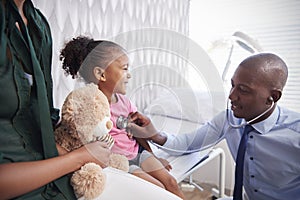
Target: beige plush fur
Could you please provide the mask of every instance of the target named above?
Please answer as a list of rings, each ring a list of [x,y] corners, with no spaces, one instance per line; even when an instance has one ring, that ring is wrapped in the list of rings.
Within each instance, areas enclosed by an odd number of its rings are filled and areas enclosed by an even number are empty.
[[[128,172],[129,170],[129,164],[123,164],[128,162],[128,159],[124,156],[120,154],[118,154],[112,153],[109,158],[109,166],[110,166],[114,168],[122,170]]]
[[[66,151],[71,151],[91,142],[98,140],[106,142],[111,148],[115,140],[108,134],[113,125],[109,118],[110,118],[110,113],[109,104],[105,95],[98,89],[97,85],[91,83],[81,88],[72,91],[67,97],[62,108],[62,119],[55,131],[55,137],[57,144],[61,145]],[[84,197],[84,199],[94,199],[102,193],[105,185],[105,177],[100,166],[94,163],[87,163],[79,170],[73,173],[71,180],[71,184],[77,197]],[[129,168],[129,162],[125,156],[116,154],[111,154],[109,164],[109,166],[128,172]]]
[[[75,172],[74,173],[71,179],[71,183],[75,192],[78,197],[83,197],[86,199],[92,199],[100,195],[104,189],[104,183],[106,182],[106,178],[102,171],[102,168],[98,165],[94,163],[88,163],[81,167],[81,169]]]

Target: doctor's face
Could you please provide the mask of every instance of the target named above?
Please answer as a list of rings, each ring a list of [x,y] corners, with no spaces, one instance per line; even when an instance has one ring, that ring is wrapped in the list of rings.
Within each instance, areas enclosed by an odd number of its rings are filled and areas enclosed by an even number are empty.
[[[229,98],[231,101],[231,108],[233,112],[235,117],[243,118],[248,121],[256,117],[262,113],[269,108],[269,104],[267,100],[270,95],[268,88],[267,90],[267,85],[262,74],[257,68],[249,66],[239,66],[235,72],[231,80],[231,84],[232,86],[230,92]],[[263,117],[258,120],[261,121],[267,117]]]

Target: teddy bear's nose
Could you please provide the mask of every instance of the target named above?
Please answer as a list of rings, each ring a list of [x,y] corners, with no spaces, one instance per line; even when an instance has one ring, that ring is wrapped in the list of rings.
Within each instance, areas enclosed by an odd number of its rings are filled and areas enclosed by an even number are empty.
[[[106,123],[106,128],[109,130],[111,130],[113,126],[113,124],[111,120],[108,120]]]

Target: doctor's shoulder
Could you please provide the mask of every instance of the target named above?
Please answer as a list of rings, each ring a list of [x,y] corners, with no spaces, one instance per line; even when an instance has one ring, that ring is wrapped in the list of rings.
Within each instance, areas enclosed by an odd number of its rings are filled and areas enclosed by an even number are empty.
[[[279,110],[279,117],[278,119],[277,124],[281,126],[286,126],[286,127],[295,131],[299,133],[300,135],[300,113],[289,109],[287,108],[278,106]]]

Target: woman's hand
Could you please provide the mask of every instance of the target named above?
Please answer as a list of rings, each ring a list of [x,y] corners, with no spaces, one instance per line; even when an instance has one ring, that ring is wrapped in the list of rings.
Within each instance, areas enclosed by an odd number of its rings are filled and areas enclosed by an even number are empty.
[[[29,192],[42,186],[64,175],[75,171],[76,170],[80,169],[81,166],[89,162],[94,162],[104,168],[108,165],[110,153],[110,151],[105,143],[97,141],[93,143],[88,144],[80,148],[60,156],[54,157],[49,159],[36,161],[26,162],[19,162],[0,164],[0,189],[1,199],[10,199]]]
[[[76,153],[82,154],[83,155],[79,157],[82,158],[81,162],[81,166],[88,162],[93,162],[99,165],[103,168],[107,167],[109,162],[109,157],[111,153],[111,152],[108,147],[108,146],[105,142],[95,141],[97,142],[90,143],[78,149],[71,152]]]

